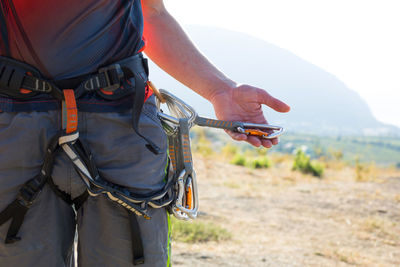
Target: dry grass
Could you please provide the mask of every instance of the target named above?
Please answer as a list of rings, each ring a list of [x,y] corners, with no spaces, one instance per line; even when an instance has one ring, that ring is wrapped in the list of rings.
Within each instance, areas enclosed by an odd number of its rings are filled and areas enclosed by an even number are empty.
[[[231,239],[232,235],[227,230],[220,226],[214,223],[200,220],[188,222],[178,220],[172,217],[172,241],[179,241],[189,243],[197,243],[214,241],[217,242]]]
[[[360,228],[364,231],[384,240],[387,244],[396,245],[400,239],[398,223],[387,218],[383,217],[374,216],[370,216],[363,221]]]
[[[232,235],[231,239],[216,243],[214,242],[186,244],[174,241],[173,248],[175,266],[400,266],[400,194],[400,171],[393,168],[368,167],[371,177],[358,182],[355,168],[335,160],[325,161],[326,170],[322,180],[291,170],[294,156],[273,154],[268,155],[273,167],[266,169],[253,169],[229,164],[228,157],[214,153],[209,157],[197,153],[194,158],[198,178],[200,201],[200,220],[211,221],[227,230]]]

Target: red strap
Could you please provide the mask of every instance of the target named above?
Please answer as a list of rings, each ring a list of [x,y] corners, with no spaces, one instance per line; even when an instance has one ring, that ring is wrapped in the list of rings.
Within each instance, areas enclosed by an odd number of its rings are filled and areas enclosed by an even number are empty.
[[[146,102],[149,97],[154,93],[152,88],[153,87],[149,86],[149,84],[146,84],[145,91],[145,95],[144,102]]]
[[[76,131],[78,126],[78,113],[74,91],[73,89],[64,89],[63,92],[65,100],[63,102],[63,117],[63,122],[65,129],[66,133],[68,134],[72,133]]]

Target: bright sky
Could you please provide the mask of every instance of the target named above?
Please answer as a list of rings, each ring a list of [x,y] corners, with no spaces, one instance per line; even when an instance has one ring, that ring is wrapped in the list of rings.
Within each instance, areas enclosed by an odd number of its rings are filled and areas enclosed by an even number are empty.
[[[241,0],[164,0],[168,9],[182,25],[210,25],[246,33],[288,50],[300,57],[326,70],[339,78],[351,89],[358,92],[361,96],[367,102],[376,118],[382,121],[400,126],[400,14],[400,0]]]

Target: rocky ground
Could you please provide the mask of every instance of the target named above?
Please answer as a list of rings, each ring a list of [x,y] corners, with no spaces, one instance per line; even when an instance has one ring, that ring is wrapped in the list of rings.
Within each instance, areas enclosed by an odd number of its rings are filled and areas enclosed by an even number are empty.
[[[355,172],[353,168],[344,166],[338,167],[334,170],[327,170],[322,180],[291,171],[290,163],[283,161],[269,169],[255,170],[197,156],[195,160],[200,194],[200,208],[199,221],[212,222],[226,229],[232,234],[232,238],[226,241],[191,244],[173,241],[173,266],[351,266],[400,266],[400,174],[394,170],[376,173],[374,180],[360,182],[355,180]]]

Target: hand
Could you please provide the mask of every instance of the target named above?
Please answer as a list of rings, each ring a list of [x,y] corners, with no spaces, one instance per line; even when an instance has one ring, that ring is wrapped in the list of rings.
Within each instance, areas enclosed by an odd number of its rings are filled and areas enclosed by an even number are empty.
[[[279,112],[288,112],[291,108],[281,101],[268,94],[265,90],[247,85],[240,85],[228,90],[223,90],[219,91],[212,96],[210,100],[214,107],[217,118],[221,120],[232,121],[237,121],[257,123],[265,124],[267,121],[264,116],[262,110],[262,103]],[[228,134],[235,140],[242,141],[246,141],[256,147],[263,146],[269,148],[279,143],[277,138],[271,139],[264,139],[254,136],[248,136],[244,134],[227,131]]]

